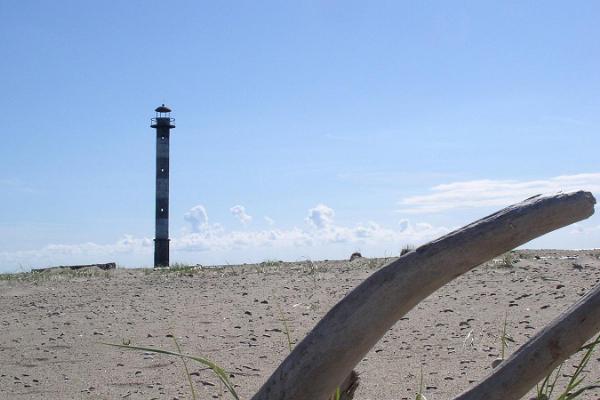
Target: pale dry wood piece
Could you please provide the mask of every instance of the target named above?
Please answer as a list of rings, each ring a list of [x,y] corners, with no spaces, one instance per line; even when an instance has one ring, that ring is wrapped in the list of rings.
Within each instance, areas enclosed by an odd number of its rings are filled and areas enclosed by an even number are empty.
[[[102,270],[107,270],[116,269],[116,263],[112,262],[111,263],[99,264],[77,265],[65,266],[61,266],[42,268],[32,269],[31,272],[47,272],[57,270],[78,270],[86,268],[92,268],[96,267]]]
[[[315,327],[281,364],[253,398],[253,400],[314,400],[327,399],[375,344],[398,320],[426,297],[453,279],[488,260],[546,233],[586,218],[593,214],[595,201],[592,193],[580,191],[549,196],[536,196],[497,212],[408,253],[370,276],[333,307]]]
[[[514,400],[521,399],[528,391],[549,374],[563,361],[575,352],[600,330],[600,284],[522,346],[505,361],[498,366],[494,372],[473,388],[456,397],[455,400]]]

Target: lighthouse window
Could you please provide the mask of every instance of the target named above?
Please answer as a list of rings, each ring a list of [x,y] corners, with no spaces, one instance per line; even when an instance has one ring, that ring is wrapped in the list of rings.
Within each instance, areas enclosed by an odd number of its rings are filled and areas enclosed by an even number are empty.
[[[164,211],[163,207],[162,209],[161,207],[160,212],[163,213]]]
[[[161,172],[164,172],[164,168],[161,168]]]

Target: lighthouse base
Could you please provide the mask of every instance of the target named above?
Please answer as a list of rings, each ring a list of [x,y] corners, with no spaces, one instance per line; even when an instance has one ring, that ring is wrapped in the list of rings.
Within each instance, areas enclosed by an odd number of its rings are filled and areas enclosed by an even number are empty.
[[[156,268],[165,267],[169,267],[169,239],[154,239],[155,246],[154,259],[154,267]]]

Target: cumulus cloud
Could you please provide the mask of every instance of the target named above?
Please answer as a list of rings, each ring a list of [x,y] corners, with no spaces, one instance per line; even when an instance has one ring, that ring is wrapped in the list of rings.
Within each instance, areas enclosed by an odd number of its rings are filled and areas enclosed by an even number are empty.
[[[84,264],[102,262],[114,261],[113,257],[118,257],[136,255],[148,255],[152,253],[153,245],[153,241],[148,238],[137,238],[131,235],[125,235],[115,243],[103,244],[99,244],[90,242],[75,244],[50,244],[40,249],[9,252],[0,252],[0,271],[5,270],[15,270],[17,266],[28,267],[36,267],[52,265],[63,265]]]
[[[213,254],[244,261],[249,252],[265,260],[275,254],[286,254],[288,258],[302,257],[312,249],[327,249],[317,254],[335,254],[336,249],[344,249],[344,256],[348,248],[375,249],[397,249],[406,244],[418,245],[446,234],[452,230],[444,226],[435,226],[426,222],[401,219],[395,226],[387,227],[371,221],[348,225],[336,225],[334,209],[321,203],[307,211],[306,228],[293,227],[286,229],[275,229],[271,218],[264,216],[265,221],[271,226],[262,230],[227,230],[217,223],[210,223],[206,209],[200,203],[184,214],[184,219],[192,229],[185,229],[171,239],[171,247],[175,255],[189,254],[196,259],[195,253],[203,253],[200,259],[211,258]],[[543,180],[518,181],[514,180],[478,180],[449,183],[432,187],[429,194],[407,197],[401,201],[402,211],[409,214],[430,213],[462,208],[488,207],[500,207],[522,200],[534,194],[584,189],[600,194],[600,174],[565,175]],[[36,250],[0,252],[0,271],[15,270],[21,265],[25,267],[37,266],[132,260],[132,266],[151,262],[153,240],[126,235],[114,243],[106,244],[89,243],[73,244],[51,244]],[[566,236],[561,236],[562,249],[565,237],[575,238],[571,246],[594,246],[600,233],[600,225],[581,223],[573,226]],[[244,224],[250,222],[252,218],[241,205],[236,205],[229,210]]]
[[[600,173],[589,173],[585,174],[567,175],[558,176],[547,179],[522,181],[514,180],[477,180],[457,182],[438,185],[431,188],[429,194],[406,197],[400,201],[400,212],[407,214],[421,214],[442,212],[453,209],[462,209],[484,207],[503,207],[522,200],[537,194],[544,194],[560,192],[566,192],[583,189],[594,192],[600,192]]]
[[[301,257],[312,249],[329,249],[325,254],[329,254],[336,249],[359,246],[364,249],[372,246],[393,249],[408,243],[419,244],[448,233],[449,229],[445,227],[436,227],[426,223],[413,223],[404,219],[398,227],[389,228],[371,221],[350,226],[336,225],[333,218],[335,213],[332,208],[320,204],[308,210],[309,228],[292,227],[287,229],[270,228],[261,230],[225,230],[222,225],[209,222],[205,208],[200,205],[195,206],[183,216],[192,227],[171,238],[171,248],[174,254],[184,254],[203,253],[202,259],[211,254],[229,255],[240,260],[246,252],[260,253],[265,260],[275,253],[283,252],[291,257]],[[84,263],[130,259],[150,262],[153,246],[152,240],[147,238],[137,238],[127,235],[115,243],[107,244],[86,243],[71,245],[53,244],[38,250],[0,253],[0,268],[13,268],[19,264],[31,266]],[[137,258],[126,258],[130,255],[137,255]]]
[[[208,218],[206,210],[203,205],[197,205],[192,208],[186,213],[184,215],[184,220],[189,223],[193,232],[197,232],[201,230],[208,225]]]
[[[90,242],[79,244],[51,244],[44,247],[41,253],[43,255],[64,255],[69,256],[92,255],[110,255],[143,251],[153,246],[153,241],[148,238],[136,238],[131,235],[124,235],[124,237],[116,242],[111,244],[98,244]]]
[[[370,221],[352,226],[341,226],[333,224],[324,229],[314,231],[311,236],[315,242],[325,244],[343,243],[350,244],[366,244],[379,245],[386,244],[390,245],[395,244],[420,244],[448,233],[451,229],[444,227],[436,227],[427,223],[412,223],[407,220],[405,226],[398,230],[386,227],[374,222]]]
[[[296,227],[288,229],[270,229],[255,231],[226,231],[221,227],[215,228],[214,224],[203,230],[172,239],[173,248],[180,251],[191,251],[195,252],[216,251],[220,252],[246,248],[295,248],[339,244],[387,244],[391,246],[408,243],[419,244],[446,234],[451,230],[445,227],[436,227],[427,223],[411,223],[406,220],[403,229],[399,230],[384,227],[374,222],[361,223],[354,226],[339,226],[331,223],[324,228],[304,230]]]
[[[236,205],[232,207],[231,206],[230,211],[242,224],[246,225],[251,222],[252,218],[252,216],[248,215],[245,210],[245,207],[241,205]]]
[[[323,204],[319,204],[313,208],[309,209],[308,214],[306,221],[314,227],[318,229],[324,229],[331,226],[333,224],[333,220],[335,213],[333,209]]]
[[[192,233],[172,240],[173,248],[180,251],[227,251],[245,248],[276,247],[299,247],[311,245],[313,239],[305,232],[297,228],[293,228],[288,230],[283,230],[241,231],[208,230],[200,233]]]

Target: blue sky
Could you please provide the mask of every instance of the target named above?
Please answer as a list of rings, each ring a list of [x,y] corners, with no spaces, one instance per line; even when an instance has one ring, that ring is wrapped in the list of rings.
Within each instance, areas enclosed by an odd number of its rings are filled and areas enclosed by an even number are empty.
[[[588,189],[599,195],[600,57],[599,2],[559,2],[346,2],[59,1],[2,1],[1,9],[0,109],[3,113],[0,184],[0,272],[48,265],[113,261],[126,266],[151,266],[154,228],[154,134],[149,125],[155,107],[164,102],[172,107],[177,126],[171,140],[171,215],[172,261],[206,264],[252,262],[271,259],[344,258],[357,249],[367,256],[396,255],[406,243],[419,244],[537,192]],[[582,248],[599,247],[600,219],[596,217],[533,242],[528,247]]]

